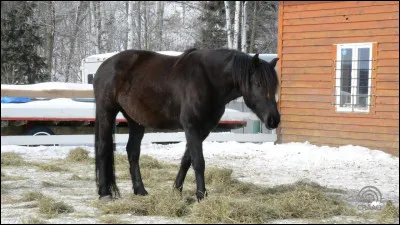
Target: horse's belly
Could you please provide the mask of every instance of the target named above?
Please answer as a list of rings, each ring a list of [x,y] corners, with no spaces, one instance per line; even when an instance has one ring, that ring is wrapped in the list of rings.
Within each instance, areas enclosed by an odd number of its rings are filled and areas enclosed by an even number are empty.
[[[131,103],[129,107],[123,107],[125,112],[127,113],[129,117],[138,123],[146,127],[150,127],[156,129],[178,129],[182,128],[181,124],[179,120],[179,112],[172,112],[170,108],[166,109],[160,108],[151,107],[147,104],[145,104],[139,101],[140,102]]]
[[[135,118],[133,119],[142,125],[146,127],[150,127],[156,129],[177,129],[181,128],[181,125],[179,121],[173,119],[167,118],[164,115],[160,114],[145,114],[139,113],[131,117]]]

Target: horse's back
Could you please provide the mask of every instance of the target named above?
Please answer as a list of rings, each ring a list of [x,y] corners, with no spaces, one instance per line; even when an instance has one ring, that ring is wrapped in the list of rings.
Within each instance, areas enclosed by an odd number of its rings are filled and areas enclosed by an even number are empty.
[[[100,100],[106,95],[111,96],[108,100],[112,101],[120,107],[125,115],[131,118],[141,124],[157,128],[167,128],[169,127],[178,128],[179,104],[174,93],[173,82],[174,78],[173,69],[174,65],[180,57],[169,56],[147,51],[133,50],[128,50],[117,54],[107,60],[99,68],[96,74],[97,83],[93,85],[98,87],[97,95]]]

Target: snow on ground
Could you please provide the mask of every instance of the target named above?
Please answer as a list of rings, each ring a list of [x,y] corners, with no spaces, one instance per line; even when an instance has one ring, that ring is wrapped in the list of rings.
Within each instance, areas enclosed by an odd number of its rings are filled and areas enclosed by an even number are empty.
[[[290,143],[284,144],[262,143],[264,144],[228,142],[221,143],[204,141],[203,148],[206,166],[213,166],[233,168],[233,176],[243,181],[270,186],[293,183],[299,180],[304,179],[319,183],[321,185],[333,188],[338,188],[353,191],[356,195],[364,186],[376,186],[382,194],[383,201],[390,200],[399,203],[399,158],[377,150],[370,150],[364,147],[354,146],[331,147],[325,146],[320,147],[306,143]],[[21,154],[28,160],[48,160],[65,158],[73,146],[43,146],[37,147],[1,146],[1,152],[16,152]],[[165,145],[155,144],[142,144],[142,154],[150,155],[160,160],[168,162],[179,163],[185,148],[185,142],[174,144]],[[126,155],[125,146],[118,146],[117,151]],[[94,147],[84,147],[90,152],[91,156],[94,156]]]
[[[207,170],[208,166],[224,167],[233,169],[233,177],[243,181],[270,187],[282,184],[289,184],[301,180],[308,180],[330,188],[338,188],[348,191],[344,198],[350,203],[354,203],[360,190],[367,185],[377,187],[382,195],[382,204],[391,199],[397,206],[399,201],[399,158],[392,156],[381,151],[356,146],[330,147],[325,146],[320,147],[306,143],[293,143],[281,144],[265,143],[261,144],[249,143],[227,142],[221,143],[204,141],[203,149]],[[84,180],[78,185],[69,181],[70,173],[60,173],[55,177],[53,173],[41,172],[31,168],[14,167],[5,169],[6,175],[28,177],[31,179],[18,181],[18,185],[13,185],[12,196],[17,198],[28,187],[32,190],[40,190],[46,195],[74,206],[76,212],[81,212],[91,216],[82,218],[63,215],[56,218],[46,220],[47,223],[99,223],[98,211],[89,204],[97,198],[93,180]],[[1,146],[1,152],[15,152],[21,154],[27,161],[45,161],[50,162],[54,159],[64,159],[75,146],[47,146],[33,147],[11,146]],[[142,144],[142,155],[150,155],[159,160],[172,163],[179,163],[185,148],[185,142],[165,145],[157,144]],[[19,223],[28,216],[36,216],[37,212],[27,206],[32,203],[1,203],[1,223]],[[118,215],[118,219],[132,223],[157,223],[186,223],[182,219],[150,216],[135,216],[131,214]],[[319,221],[323,223],[346,223],[350,222],[365,223],[362,218],[349,218],[340,216]],[[69,188],[43,188],[41,182],[48,181],[55,183],[61,182]],[[303,219],[269,221],[273,223],[308,223],[315,222]],[[116,180],[121,190],[130,190],[131,180]],[[91,157],[94,157],[94,147],[85,146]],[[125,147],[121,145],[117,147],[117,152],[126,154]]]

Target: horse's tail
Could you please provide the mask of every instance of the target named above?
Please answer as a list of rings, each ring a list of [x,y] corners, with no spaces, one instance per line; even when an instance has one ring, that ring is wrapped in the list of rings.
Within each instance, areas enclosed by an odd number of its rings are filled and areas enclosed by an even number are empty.
[[[107,162],[106,165],[112,167],[105,170],[107,171],[105,175],[107,180],[108,178],[110,182],[108,188],[113,198],[114,197],[120,197],[120,193],[118,188],[116,184],[115,170],[114,161],[114,152],[116,147],[114,143],[110,143],[112,144],[112,150],[111,154],[101,154],[107,156],[106,158]],[[99,134],[99,119],[98,114],[96,111],[95,132],[95,170],[96,184],[99,196],[101,194],[100,192],[99,175],[100,165]]]
[[[99,143],[98,145],[99,137],[99,121],[98,114],[96,111],[95,126],[95,139],[94,143],[95,149],[95,171],[96,185],[98,192],[99,196],[100,195],[99,182]],[[97,109],[96,110],[97,112]]]
[[[113,197],[119,197],[120,199],[120,193],[118,188],[116,184],[115,167],[115,157],[114,152],[116,152],[116,144],[114,138],[114,132],[113,130],[112,147],[112,151],[108,158],[109,162],[108,161],[108,165],[110,165],[112,169],[110,170],[109,171],[113,172],[108,176],[111,180],[110,181],[110,192],[111,192]]]

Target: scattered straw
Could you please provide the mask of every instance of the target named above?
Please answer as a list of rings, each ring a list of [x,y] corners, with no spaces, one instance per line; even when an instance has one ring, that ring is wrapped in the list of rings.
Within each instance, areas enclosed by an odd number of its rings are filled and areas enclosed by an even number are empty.
[[[4,152],[6,153],[1,153],[1,165],[4,166],[21,166],[29,164],[23,159],[23,157],[16,153],[12,152]]]
[[[35,217],[29,217],[27,218],[22,220],[22,223],[25,224],[48,224],[45,221],[39,218]]]
[[[382,223],[386,224],[391,223],[395,223],[396,219],[398,220],[399,216],[399,207],[397,207],[390,201],[388,201],[385,207],[379,212],[377,220],[378,223]]]
[[[29,192],[25,192],[22,194],[21,201],[37,201],[43,198],[44,196],[41,192],[35,191],[31,191]]]
[[[106,217],[102,217],[98,220],[102,223],[111,224],[121,224],[124,222],[118,218],[114,216],[104,216]]]
[[[66,158],[67,161],[72,162],[92,162],[94,159],[90,157],[89,158],[89,153],[87,150],[80,147],[77,147],[69,152]]]
[[[39,200],[39,212],[49,217],[54,217],[62,213],[70,213],[74,211],[73,207],[66,204],[62,202],[57,202],[53,199],[48,197],[45,197]]]
[[[124,198],[104,204],[100,200],[96,205],[103,214],[112,214],[131,213],[136,215],[177,217],[186,218],[191,222],[200,223],[265,223],[272,219],[319,218],[327,218],[340,215],[353,215],[355,210],[348,205],[332,196],[331,193],[336,193],[341,191],[323,187],[315,183],[302,181],[289,185],[281,185],[273,187],[263,187],[248,183],[241,182],[232,178],[232,169],[207,168],[205,174],[205,181],[209,196],[199,203],[195,197],[195,180],[193,174],[193,169],[189,170],[185,180],[183,194],[172,190],[173,182],[178,171],[178,166],[159,162],[148,156],[141,157],[141,168],[142,176],[146,189],[150,189],[148,196],[136,196],[132,194],[130,198]],[[117,155],[116,160],[120,165],[117,170],[121,169],[121,163],[127,170],[125,175],[128,179],[129,165],[126,155]]]
[[[42,164],[37,164],[38,168],[43,171],[48,172],[63,172],[70,171],[67,168],[58,166],[58,165],[53,164],[49,163],[40,163]]]

